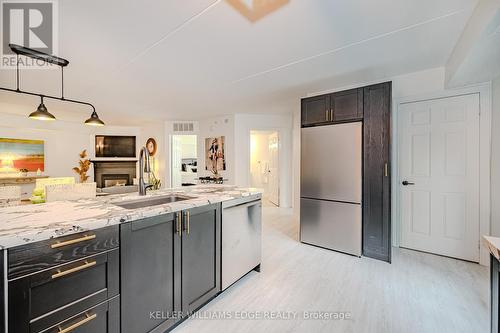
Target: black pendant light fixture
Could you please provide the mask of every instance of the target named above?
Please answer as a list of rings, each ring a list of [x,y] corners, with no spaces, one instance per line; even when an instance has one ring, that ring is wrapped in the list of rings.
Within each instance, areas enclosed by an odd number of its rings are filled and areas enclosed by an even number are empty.
[[[13,44],[9,44],[9,46],[13,52],[17,55],[16,76],[16,89],[13,89],[0,87],[0,90],[5,91],[24,94],[33,96],[37,96],[41,98],[41,102],[36,111],[32,112],[28,117],[32,119],[41,120],[56,120],[56,117],[49,112],[44,104],[44,98],[46,98],[90,106],[92,109],[92,113],[89,119],[84,122],[86,125],[97,126],[105,126],[104,122],[100,120],[95,108],[91,103],[70,99],[64,98],[64,68],[69,64],[68,60],[44,53],[36,50]],[[44,62],[59,66],[61,67],[61,97],[46,95],[20,90],[19,83],[19,57],[20,55],[44,61]]]
[[[99,118],[95,110],[94,110],[89,119],[88,118],[85,122],[86,125],[95,126],[103,126],[105,125],[103,121],[99,119]]]
[[[29,118],[38,120],[51,121],[56,120],[56,117],[49,112],[43,102],[43,96],[41,96],[41,102],[36,111],[32,112],[29,116]]]

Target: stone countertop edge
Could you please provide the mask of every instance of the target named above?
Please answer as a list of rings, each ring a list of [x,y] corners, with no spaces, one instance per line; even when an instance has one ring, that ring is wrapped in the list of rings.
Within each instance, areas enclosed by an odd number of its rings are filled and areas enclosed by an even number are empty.
[[[483,242],[488,248],[490,253],[498,260],[500,260],[500,239],[499,237],[487,236],[483,236]]]
[[[246,197],[262,195],[262,190],[254,188],[240,188],[235,186],[221,185],[209,185],[205,186],[193,186],[188,188],[168,189],[150,192],[146,197],[139,196],[135,193],[112,195],[83,200],[55,202],[37,205],[25,205],[0,208],[0,249],[7,249],[36,242],[119,224],[187,209]],[[115,203],[140,199],[153,198],[165,195],[182,195],[194,197],[193,199],[135,209],[126,209],[115,205]]]

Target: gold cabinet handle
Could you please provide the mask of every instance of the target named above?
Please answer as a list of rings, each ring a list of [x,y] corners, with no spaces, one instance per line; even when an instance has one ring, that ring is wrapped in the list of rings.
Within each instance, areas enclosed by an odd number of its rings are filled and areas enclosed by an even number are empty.
[[[386,162],[384,165],[384,173],[385,177],[388,177],[388,165]]]
[[[72,268],[64,271],[60,271],[52,275],[52,279],[55,279],[79,271],[93,266],[96,265],[96,261],[93,261],[89,262],[85,261],[85,262],[83,265]]]
[[[329,110],[325,110],[325,121],[329,121]]]
[[[190,212],[188,211],[186,212],[187,224],[187,231],[186,229],[188,236],[190,232]]]
[[[334,120],[333,109],[330,109],[330,121],[333,121]]]
[[[88,235],[78,238],[66,241],[61,242],[57,242],[51,245],[52,250],[53,249],[62,247],[73,244],[89,240],[95,239],[96,237],[96,235],[94,234],[92,235]]]
[[[176,215],[177,219],[176,220],[176,224],[177,232],[179,236],[182,236],[182,213],[180,212],[179,211]]]
[[[85,324],[93,320],[97,317],[97,314],[94,314],[90,315],[86,314],[86,318],[82,319],[82,320],[63,329],[59,327],[57,328],[59,329],[58,333],[68,333]]]

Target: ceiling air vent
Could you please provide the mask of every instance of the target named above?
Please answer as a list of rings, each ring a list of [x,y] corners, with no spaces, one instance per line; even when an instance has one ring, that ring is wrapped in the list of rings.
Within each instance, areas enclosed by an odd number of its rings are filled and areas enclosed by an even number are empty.
[[[173,125],[173,132],[180,132],[184,133],[189,132],[193,132],[195,131],[195,127],[193,122],[174,122]]]

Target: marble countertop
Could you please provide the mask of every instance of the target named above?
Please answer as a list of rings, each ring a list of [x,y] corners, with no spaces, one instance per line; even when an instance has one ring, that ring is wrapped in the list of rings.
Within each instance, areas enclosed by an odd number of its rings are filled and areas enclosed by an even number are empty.
[[[483,236],[483,240],[492,255],[496,257],[497,260],[500,260],[500,239],[499,237],[487,236]]]
[[[63,201],[34,205],[24,205],[0,208],[0,249],[4,249],[79,232],[101,228],[144,218],[225,201],[261,194],[261,190],[254,188],[240,188],[229,185],[200,185],[174,189],[168,189],[148,192],[147,196],[140,196],[136,193],[122,194],[75,201]],[[190,199],[166,204],[135,209],[125,209],[113,204],[133,200],[151,198],[170,194],[175,194],[193,197]]]

